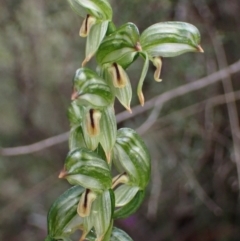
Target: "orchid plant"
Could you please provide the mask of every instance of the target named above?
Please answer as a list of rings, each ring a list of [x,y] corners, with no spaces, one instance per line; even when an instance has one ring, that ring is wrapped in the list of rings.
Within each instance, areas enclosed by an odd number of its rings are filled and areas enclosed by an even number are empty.
[[[66,158],[63,170],[59,173],[59,178],[64,178],[73,186],[59,197],[52,205],[48,214],[48,235],[45,241],[52,241],[57,240],[70,241],[72,233],[79,229],[82,231],[80,241],[86,240],[93,241],[128,241],[132,240],[125,232],[113,226],[115,219],[125,218],[135,212],[142,203],[147,185],[150,177],[151,164],[150,155],[146,146],[140,136],[133,130],[129,128],[123,128],[118,130],[114,110],[114,101],[116,97],[126,109],[131,112],[130,104],[132,96],[132,88],[126,69],[139,57],[145,59],[137,89],[137,93],[141,105],[144,105],[144,96],[142,90],[143,83],[147,73],[150,61],[157,67],[153,77],[157,81],[161,81],[160,77],[163,58],[176,56],[188,52],[203,52],[200,44],[200,35],[198,29],[190,24],[182,22],[167,22],[157,23],[149,27],[140,34],[136,24],[128,23],[116,28],[112,20],[112,8],[107,0],[68,0],[69,4],[76,13],[84,19],[79,33],[81,37],[86,37],[86,51],[85,58],[82,63],[82,67],[77,70],[73,79],[73,89],[69,111],[70,130],[69,145],[70,150]],[[95,71],[85,67],[94,55],[98,65]],[[116,176],[112,177],[112,166],[119,172]]]

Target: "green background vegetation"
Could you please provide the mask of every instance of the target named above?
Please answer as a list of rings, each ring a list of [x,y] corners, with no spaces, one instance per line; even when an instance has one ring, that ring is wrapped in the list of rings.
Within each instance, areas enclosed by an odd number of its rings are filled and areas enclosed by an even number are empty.
[[[152,110],[137,115],[133,114],[128,120],[119,123],[119,127],[125,126],[137,129],[142,123],[146,124],[138,129],[149,148],[152,156],[152,178],[145,201],[138,212],[126,220],[119,220],[117,225],[127,231],[135,241],[149,240],[154,241],[236,241],[240,239],[240,219],[238,177],[236,163],[240,163],[239,126],[238,116],[228,109],[239,110],[240,66],[239,64],[236,73],[226,78],[206,87],[169,100],[161,107],[157,106],[154,113],[159,117],[150,125],[146,121]],[[70,8],[66,0],[51,1],[45,0],[10,0],[1,2],[0,13],[0,144],[1,148],[27,145],[69,131],[67,109],[70,103],[72,77],[84,58],[85,40],[79,37],[78,33],[82,20]],[[151,24],[162,21],[183,21],[192,23],[198,27],[202,35],[202,46],[206,53],[200,54],[193,53],[163,60],[162,83],[156,83],[153,79],[154,66],[151,67],[144,85],[144,91],[146,100],[183,85],[190,84],[199,79],[223,69],[239,60],[240,52],[240,5],[239,0],[111,0],[114,11],[114,21],[118,27],[127,21],[134,22],[142,31]],[[6,156],[13,154],[12,150],[0,149],[0,240],[17,241],[33,241],[42,240],[46,235],[46,215],[51,204],[59,195],[69,187],[66,181],[57,178],[69,149],[66,141],[40,151],[24,155]],[[138,60],[128,71],[134,89],[136,89],[143,61]],[[225,104],[224,92],[236,91],[234,100],[232,94],[230,105]],[[135,90],[131,106],[139,105]],[[123,108],[116,102],[116,113],[122,112]],[[89,65],[94,66],[94,60]]]

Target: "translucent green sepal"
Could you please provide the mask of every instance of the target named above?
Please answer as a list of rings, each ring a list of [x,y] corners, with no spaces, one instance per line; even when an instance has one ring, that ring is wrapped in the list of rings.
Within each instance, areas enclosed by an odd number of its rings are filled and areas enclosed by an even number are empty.
[[[106,83],[106,82],[93,71],[87,68],[81,68],[76,71],[76,73],[74,79],[73,87],[72,100],[76,100],[77,104],[82,105],[87,107],[91,106],[94,108],[102,108],[108,106],[113,103],[114,97],[109,86]]]
[[[48,236],[45,241],[50,241],[62,239],[67,240],[70,234],[74,232],[75,230],[83,228],[83,220],[77,213],[77,207],[80,198],[82,194],[85,190],[82,186],[74,186],[62,194],[52,205],[49,211],[48,216]]]
[[[112,183],[112,181],[108,164],[103,160],[95,153],[83,148],[79,148],[69,152],[65,162],[64,169],[59,176],[61,178],[66,178],[70,184],[76,185],[80,185],[97,193],[100,193],[110,188]]]
[[[69,3],[71,7],[76,13],[82,17],[84,17],[88,14],[89,14],[97,18],[98,19],[107,20],[111,20],[112,18],[112,9],[110,5],[107,0],[68,0]]]
[[[114,147],[113,156],[113,161],[115,165],[119,170],[120,172],[124,171],[128,176],[129,180],[128,184],[132,186],[136,186],[140,188],[140,189],[144,189],[148,183],[150,176],[150,171],[151,167],[150,160],[150,156],[146,146],[138,134],[133,130],[129,128],[123,128],[118,130],[116,143]]]
[[[83,66],[91,59],[98,49],[102,41],[106,34],[108,27],[109,21],[107,20],[105,21],[101,21],[97,23],[92,26],[88,35],[86,45],[86,50],[85,59],[82,64]]]
[[[149,57],[174,57],[187,52],[204,52],[200,46],[200,34],[197,28],[191,24],[183,22],[164,22],[162,23],[158,23],[153,25],[149,27],[141,34],[140,41],[143,51],[146,51],[149,55]]]
[[[126,205],[134,198],[136,194],[139,190],[139,187],[129,186],[125,184],[118,187],[114,190],[115,198],[115,205],[117,208],[122,207]]]
[[[115,227],[114,227],[109,231],[111,231],[109,237],[107,236],[109,235],[105,235],[105,238],[104,236],[103,241],[133,241],[132,239],[127,233],[120,229]],[[94,232],[95,231],[91,231],[87,236],[85,239],[85,240],[90,241],[94,241],[96,240],[96,236]]]
[[[76,102],[72,102],[68,110],[68,117],[70,124],[71,127],[76,127],[80,125],[82,121],[82,111],[83,107],[78,105],[77,104]]]
[[[121,104],[131,113],[131,107],[130,105],[132,97],[132,89],[130,81],[128,76],[124,69],[119,65],[115,64],[109,64],[104,66],[104,76],[110,87],[111,87],[112,91],[115,95]],[[121,84],[117,84],[120,82],[118,78],[120,75],[121,79]],[[117,72],[114,76],[114,71]]]
[[[106,37],[105,37],[100,46],[97,52],[96,57],[99,64],[102,65],[108,63],[113,63],[115,62],[122,66],[124,69],[130,65],[135,59],[137,57],[138,53],[141,49],[141,48],[139,44],[139,32],[137,26],[132,23],[127,23],[122,26],[114,32]]]
[[[135,213],[142,203],[143,200],[145,196],[145,191],[141,190],[139,190],[133,198],[125,205],[115,210],[113,219],[125,218],[128,217],[134,213]]]
[[[70,151],[80,147],[86,147],[85,141],[83,135],[82,127],[80,126],[76,126],[78,127],[72,127],[70,131],[69,138],[69,147]]]
[[[112,158],[112,151],[116,140],[117,132],[117,127],[115,115],[113,106],[109,106],[102,111],[102,114],[100,124],[100,131],[101,129],[100,138],[100,143],[105,153],[107,160],[108,163],[110,163]]]
[[[122,230],[115,227],[114,227],[112,231],[112,235],[111,236],[110,241],[133,241],[132,239],[127,233]]]
[[[84,240],[87,235],[93,229],[94,229],[94,233],[90,233],[89,237],[89,241],[95,234],[96,238],[95,241],[102,241],[107,240],[103,238],[108,234],[108,237],[112,228],[112,218],[114,207],[114,201],[115,203],[114,196],[112,190],[107,190],[100,195],[99,194],[97,198],[93,203],[91,209],[90,215],[84,218],[83,227],[83,232],[81,240]]]

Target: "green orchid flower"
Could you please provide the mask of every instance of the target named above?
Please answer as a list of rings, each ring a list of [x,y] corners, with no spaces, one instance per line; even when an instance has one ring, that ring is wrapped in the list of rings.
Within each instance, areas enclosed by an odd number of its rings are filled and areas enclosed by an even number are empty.
[[[82,64],[83,66],[90,60],[97,50],[101,42],[105,36],[108,29],[109,24],[112,19],[112,9],[110,5],[107,0],[68,0],[69,3],[73,10],[80,16],[84,18],[82,25],[80,28],[79,35],[82,37],[87,37],[85,59]]]
[[[133,63],[136,58],[140,55],[144,60],[144,64],[137,89],[137,92],[141,105],[144,105],[144,96],[142,90],[143,83],[149,67],[149,61],[151,61],[156,68],[154,75],[154,79],[157,81],[161,81],[160,77],[162,65],[162,58],[167,57],[174,57],[187,52],[204,52],[200,45],[200,34],[197,28],[189,23],[179,22],[164,22],[155,24],[149,27],[140,35],[137,27],[132,23],[127,23],[105,38],[99,47],[96,57],[99,64],[101,65],[108,64],[109,71],[112,76],[112,81],[114,86],[119,87],[124,86],[125,79],[120,76],[127,76],[123,72],[129,65]]]

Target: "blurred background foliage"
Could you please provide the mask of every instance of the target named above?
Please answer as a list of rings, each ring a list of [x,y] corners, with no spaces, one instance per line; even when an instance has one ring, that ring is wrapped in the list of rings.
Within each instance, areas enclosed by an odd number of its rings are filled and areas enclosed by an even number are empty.
[[[45,0],[9,0],[1,1],[0,14],[0,144],[0,227],[0,240],[17,241],[32,241],[43,240],[46,234],[46,218],[49,207],[57,197],[69,187],[66,182],[57,178],[58,174],[61,169],[68,150],[68,145],[66,141],[40,151],[22,155],[13,155],[10,148],[7,153],[5,147],[14,147],[26,145],[69,131],[67,112],[70,101],[72,78],[84,57],[85,40],[79,37],[78,33],[82,20],[70,9],[66,0],[51,1]],[[132,114],[129,119],[119,123],[119,127],[128,126],[138,130],[149,147],[152,157],[152,177],[144,203],[138,212],[128,219],[117,221],[117,225],[127,231],[135,241],[149,240],[154,241],[240,241],[240,232],[239,185],[237,168],[240,164],[239,125],[239,113],[240,65],[235,73],[206,87],[195,91],[186,91],[185,95],[179,96],[138,115]],[[203,77],[208,76],[223,68],[226,74],[226,67],[238,61],[240,54],[240,4],[238,0],[111,0],[114,11],[114,21],[118,27],[128,21],[135,22],[141,31],[151,24],[162,21],[185,21],[197,25],[202,35],[202,47],[206,50],[204,54],[187,54],[174,58],[164,59],[162,75],[163,83],[157,83],[153,81],[154,66],[151,67],[144,85],[144,93],[147,100],[183,85],[188,89],[189,84]],[[127,70],[135,90],[143,62],[139,60]],[[235,91],[235,96],[231,94],[227,105],[224,93]],[[123,108],[116,102],[116,113],[122,112]],[[132,107],[139,104],[134,92]],[[95,67],[93,60],[89,65]]]

